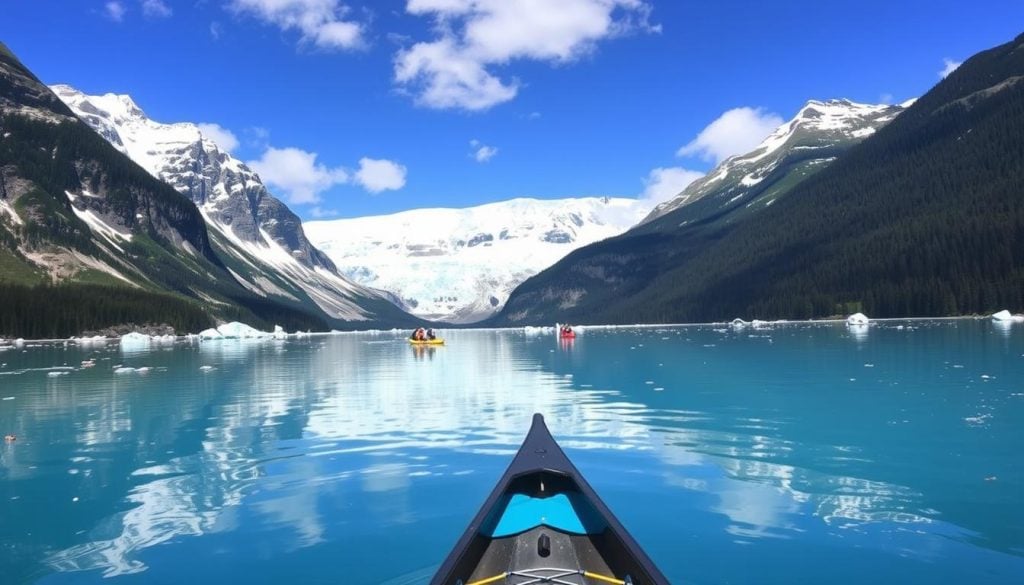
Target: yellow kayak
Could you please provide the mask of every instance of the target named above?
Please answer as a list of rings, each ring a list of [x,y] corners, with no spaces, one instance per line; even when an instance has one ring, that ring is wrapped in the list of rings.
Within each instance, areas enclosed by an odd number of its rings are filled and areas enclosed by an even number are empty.
[[[408,340],[411,345],[418,346],[440,345],[444,345],[445,343],[444,339],[439,338],[431,340],[414,340],[410,339]]]

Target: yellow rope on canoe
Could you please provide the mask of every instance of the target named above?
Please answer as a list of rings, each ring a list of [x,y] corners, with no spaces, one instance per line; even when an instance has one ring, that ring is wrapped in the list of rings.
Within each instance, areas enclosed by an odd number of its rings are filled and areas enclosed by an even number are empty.
[[[584,571],[583,574],[585,577],[598,580],[617,585],[625,585],[625,581],[619,579],[598,574],[588,571]]]
[[[496,582],[500,580],[505,579],[510,573],[503,573],[498,575],[466,584],[467,585],[485,585]]]
[[[584,577],[601,581],[615,585],[625,585],[626,581],[588,571],[578,571],[577,574],[582,574]],[[495,576],[468,583],[465,585],[487,585],[504,579],[513,574],[507,572]]]

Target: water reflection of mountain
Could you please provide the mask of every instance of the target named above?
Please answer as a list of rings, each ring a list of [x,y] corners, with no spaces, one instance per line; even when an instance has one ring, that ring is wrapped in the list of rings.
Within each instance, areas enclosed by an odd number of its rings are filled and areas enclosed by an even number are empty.
[[[257,491],[272,491],[283,482],[293,484],[282,497],[256,500],[253,506],[272,525],[291,525],[297,547],[321,543],[324,528],[316,504],[325,483],[356,479],[364,492],[390,491],[388,506],[401,502],[410,478],[427,466],[421,454],[410,459],[406,452],[437,449],[504,454],[513,452],[533,411],[550,412],[563,428],[576,430],[577,446],[588,446],[588,439],[614,445],[624,433],[613,420],[595,424],[588,412],[603,403],[600,392],[567,393],[570,381],[545,373],[537,364],[518,355],[510,337],[496,334],[473,338],[455,353],[440,353],[431,361],[414,360],[402,340],[343,336],[292,342],[227,342],[125,355],[109,347],[95,370],[76,372],[44,392],[25,392],[19,396],[19,414],[12,424],[26,440],[3,459],[4,478],[24,480],[27,492],[49,482],[40,471],[18,463],[20,459],[51,462],[50,474],[76,473],[62,480],[59,491],[76,494],[98,513],[86,514],[73,528],[58,525],[40,539],[64,549],[48,558],[50,566],[58,571],[100,569],[107,577],[145,570],[138,553],[154,545],[233,528],[237,505]],[[327,461],[341,455],[383,453],[385,457],[356,468],[339,470]],[[121,364],[154,368],[145,375],[110,373]],[[89,541],[68,547],[69,534],[86,529]],[[56,506],[72,511],[78,503],[62,496]],[[277,462],[295,456],[284,471],[268,472]],[[389,509],[393,521],[401,522],[409,510]],[[295,443],[292,453],[281,449],[287,443]],[[200,374],[200,366],[211,366],[215,369]]]

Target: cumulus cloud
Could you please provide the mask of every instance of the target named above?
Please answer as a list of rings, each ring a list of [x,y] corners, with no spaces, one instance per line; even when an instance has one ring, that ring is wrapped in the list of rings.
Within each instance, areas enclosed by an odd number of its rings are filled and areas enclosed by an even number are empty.
[[[644,181],[645,189],[639,198],[655,205],[671,199],[678,195],[694,181],[703,177],[704,173],[679,167],[670,167],[666,168],[656,168],[652,170]]]
[[[939,77],[943,79],[945,78],[958,68],[962,63],[948,58],[943,59],[944,66],[942,70],[938,72]]]
[[[483,110],[512,99],[517,95],[520,85],[516,79],[501,79],[493,69],[518,59],[560,63],[570,62],[593,51],[599,41],[639,30],[653,32],[661,30],[649,24],[650,5],[643,0],[458,0],[408,0],[406,10],[411,14],[435,18],[438,38],[428,42],[420,42],[397,54],[394,69],[394,80],[400,87],[414,95],[417,103],[426,107]]]
[[[126,13],[126,9],[122,3],[118,1],[109,1],[104,6],[104,12],[109,19],[115,22],[122,22]]]
[[[473,149],[472,156],[477,162],[483,163],[488,161],[499,153],[497,147],[490,146],[483,144],[478,140],[475,139],[470,141],[470,145]]]
[[[753,149],[785,121],[776,114],[765,111],[761,108],[740,107],[727,111],[701,131],[695,139],[678,150],[677,156],[697,156],[704,160],[717,164],[731,156],[748,152]]]
[[[172,9],[162,0],[142,0],[142,9],[144,16],[151,18],[166,18],[172,16]]]
[[[202,135],[211,140],[217,145],[219,149],[225,152],[231,152],[238,148],[240,143],[238,138],[233,132],[214,123],[200,123],[198,126]]]
[[[362,46],[364,33],[362,24],[344,19],[350,9],[338,0],[230,0],[229,7],[238,14],[250,15],[286,31],[295,30],[301,33],[301,41],[323,49],[331,50],[356,48]]]
[[[263,182],[282,191],[290,204],[319,204],[321,193],[337,185],[346,183],[349,179],[348,173],[341,167],[331,168],[317,162],[317,154],[296,148],[279,148],[269,147],[259,160],[250,161],[246,163],[258,173]]]
[[[382,159],[374,159],[363,157],[359,163],[359,169],[355,172],[354,181],[372,193],[378,193],[387,190],[398,190],[405,186],[407,171],[405,167],[393,161]]]

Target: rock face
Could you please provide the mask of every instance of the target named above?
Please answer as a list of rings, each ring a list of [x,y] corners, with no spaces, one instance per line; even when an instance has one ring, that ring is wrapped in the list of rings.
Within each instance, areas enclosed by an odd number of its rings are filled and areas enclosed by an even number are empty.
[[[0,259],[7,259],[1,280],[36,284],[41,278],[54,282],[87,282],[150,289],[165,289],[191,296],[203,295],[220,299],[238,289],[213,250],[201,216],[191,203],[170,188],[146,175],[92,132],[68,108],[3,46],[0,44]]]
[[[517,199],[462,209],[423,209],[382,216],[305,223],[305,228],[314,244],[328,254],[346,276],[360,283],[392,292],[411,313],[430,319],[466,323],[488,318],[502,308],[512,290],[527,278],[548,267],[580,247],[616,235],[635,225],[649,210],[648,205],[635,199],[591,198],[553,200]]]
[[[154,176],[190,198],[209,221],[222,229],[230,229],[240,240],[260,244],[272,240],[289,252],[302,264],[310,268],[335,269],[330,260],[311,245],[303,232],[300,219],[284,204],[269,193],[255,172],[204,135],[198,125],[190,123],[163,124],[149,119],[128,95],[89,96],[67,85],[55,85],[50,89],[83,120],[112,144]]]
[[[342,276],[329,258],[311,244],[297,215],[268,191],[255,172],[205,135],[199,125],[191,123],[164,124],[148,118],[130,96],[110,94],[95,96],[85,94],[67,85],[54,85],[52,90],[79,117],[111,144],[152,175],[192,200],[205,221],[215,248],[230,272],[249,291],[262,297],[298,304],[325,314],[328,318],[345,322],[392,324],[406,323],[411,319],[391,303],[388,294],[357,285]]]

